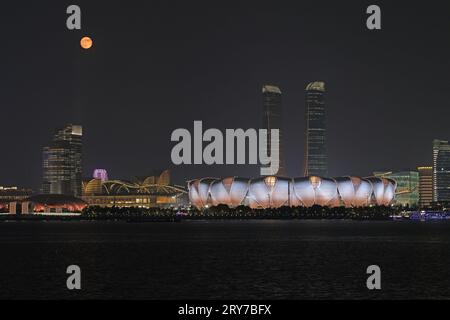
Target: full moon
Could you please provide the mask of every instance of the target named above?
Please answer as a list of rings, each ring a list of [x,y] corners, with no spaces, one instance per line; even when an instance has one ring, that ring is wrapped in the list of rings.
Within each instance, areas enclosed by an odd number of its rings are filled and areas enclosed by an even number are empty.
[[[92,47],[93,43],[91,38],[86,36],[84,37],[80,40],[80,44],[83,49],[88,49]]]

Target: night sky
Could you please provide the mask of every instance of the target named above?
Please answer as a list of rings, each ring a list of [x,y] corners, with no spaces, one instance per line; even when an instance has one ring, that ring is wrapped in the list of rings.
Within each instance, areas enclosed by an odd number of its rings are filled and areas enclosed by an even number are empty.
[[[82,124],[84,128],[84,170],[86,177],[95,168],[106,168],[113,179],[145,175],[155,169],[171,168],[176,183],[197,177],[238,175],[248,177],[259,176],[259,166],[173,166],[169,155],[174,144],[169,139],[175,128],[186,128],[193,132],[193,120],[202,120],[205,128],[258,128],[262,121],[262,105],[261,86],[266,83],[276,84],[282,89],[288,174],[301,177],[303,167],[304,139],[305,87],[308,82],[319,80],[326,81],[329,171],[334,176],[351,174],[365,176],[382,169],[397,170],[431,164],[431,139],[450,139],[450,62],[450,13],[448,1],[426,1],[419,5],[409,1],[167,1],[39,1],[1,3],[0,24],[2,37],[0,82],[1,132],[0,185],[16,185],[38,189],[41,181],[41,150],[50,140],[54,130],[68,123]],[[66,27],[66,6],[77,3],[82,8],[82,31],[69,31]],[[376,3],[382,8],[382,31],[369,31],[366,27],[366,7]],[[94,47],[87,51],[80,49],[79,40],[84,34],[93,38]]]

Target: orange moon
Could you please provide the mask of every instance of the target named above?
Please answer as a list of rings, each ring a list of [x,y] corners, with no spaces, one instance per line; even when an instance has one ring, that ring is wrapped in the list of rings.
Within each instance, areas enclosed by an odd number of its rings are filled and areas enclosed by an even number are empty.
[[[88,49],[92,47],[93,43],[91,38],[86,36],[84,37],[80,40],[80,44],[83,49]]]

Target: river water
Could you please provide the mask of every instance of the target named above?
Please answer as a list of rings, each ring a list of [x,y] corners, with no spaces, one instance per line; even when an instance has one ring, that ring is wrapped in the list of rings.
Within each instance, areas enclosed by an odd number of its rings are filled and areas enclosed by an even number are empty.
[[[336,221],[265,220],[261,221],[185,221],[178,223],[73,222],[0,222],[0,299],[367,299],[450,299],[450,222],[436,222],[382,221],[378,222]],[[81,269],[81,291],[69,291],[66,287],[66,267],[77,264]],[[366,267],[377,264],[381,269],[381,290],[368,290],[366,286]]]

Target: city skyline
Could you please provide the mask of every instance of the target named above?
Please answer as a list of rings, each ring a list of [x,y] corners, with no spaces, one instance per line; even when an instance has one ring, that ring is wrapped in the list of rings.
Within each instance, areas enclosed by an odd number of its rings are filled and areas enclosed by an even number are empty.
[[[4,46],[0,52],[1,151],[0,164],[0,299],[12,300],[143,301],[152,315],[176,318],[276,317],[303,313],[302,301],[411,300],[415,301],[450,299],[450,80],[449,2],[373,1],[211,0],[92,1],[60,2],[43,0],[26,3],[11,0],[3,3],[0,24]],[[315,302],[311,310],[322,311]]]
[[[383,26],[392,31],[368,32],[363,22],[365,6],[360,3],[319,5],[292,4],[276,9],[241,4],[242,11],[237,15],[231,4],[215,9],[210,5],[193,4],[191,9],[180,3],[171,8],[163,3],[151,10],[145,5],[123,9],[114,4],[107,8],[81,1],[84,14],[83,31],[94,39],[94,47],[84,52],[79,47],[80,32],[66,33],[57,13],[65,10],[64,4],[47,10],[45,6],[31,4],[24,13],[12,4],[7,5],[12,17],[19,18],[21,27],[6,36],[12,48],[0,54],[7,63],[1,78],[5,91],[0,102],[9,108],[8,120],[2,126],[10,136],[4,142],[4,148],[16,156],[0,159],[2,185],[16,185],[38,189],[41,181],[40,150],[47,142],[55,127],[68,123],[82,123],[85,133],[83,172],[91,172],[98,167],[106,168],[115,177],[143,176],[149,168],[165,168],[170,161],[170,132],[176,128],[189,126],[196,119],[204,120],[205,126],[219,128],[259,128],[261,106],[260,89],[264,84],[273,83],[282,88],[286,149],[286,165],[290,176],[303,176],[305,117],[304,87],[310,82],[319,79],[327,83],[329,176],[353,175],[368,176],[375,170],[399,170],[431,164],[430,152],[432,139],[449,140],[450,133],[446,125],[448,92],[447,70],[441,62],[450,54],[449,44],[443,41],[447,20],[439,17],[445,10],[410,6],[401,9],[383,3]],[[258,166],[172,166],[173,178],[179,184],[185,179],[206,176],[257,176]],[[30,51],[30,46],[34,53],[28,67],[11,67],[22,52]],[[44,34],[33,31],[31,15],[40,16]],[[118,47],[115,35],[127,35],[128,45]],[[420,18],[424,23],[417,27],[409,21]],[[165,31],[157,33],[152,27],[162,26]],[[114,25],[116,17],[124,19],[122,24]],[[197,9],[194,20],[186,18]],[[334,27],[322,22],[337,21]],[[166,22],[168,16],[176,17],[175,21]],[[152,21],[149,27],[141,21]],[[9,24],[9,16],[1,21]],[[30,39],[22,43],[19,38]],[[208,31],[201,28],[207,24]]]
[[[403,171],[374,171],[373,175],[363,178],[352,176],[330,177],[319,170],[326,170],[326,162],[322,161],[320,152],[326,152],[326,148],[322,148],[325,136],[323,94],[325,90],[324,83],[314,82],[307,85],[307,101],[310,105],[306,117],[308,123],[307,127],[312,130],[313,138],[307,130],[305,134],[307,144],[312,144],[313,157],[309,160],[311,162],[304,177],[291,178],[280,174],[280,170],[275,174],[257,179],[252,179],[250,185],[255,185],[259,193],[266,188],[266,192],[271,195],[279,184],[286,186],[295,185],[295,181],[302,181],[301,193],[306,192],[304,182],[308,180],[315,190],[319,190],[321,185],[326,182],[325,193],[330,200],[324,202],[336,207],[346,202],[338,200],[339,195],[346,194],[353,188],[355,193],[362,184],[366,185],[365,189],[371,190],[372,196],[367,192],[360,196],[366,197],[367,205],[375,200],[369,199],[384,193],[378,190],[374,183],[380,183],[382,178],[385,184],[393,183],[389,203],[406,207],[426,207],[431,204],[444,204],[450,202],[449,190],[450,172],[450,147],[447,141],[433,139],[433,165],[429,167],[420,166],[413,170]],[[85,201],[89,195],[96,197],[88,200],[99,205],[113,205],[117,203],[116,197],[120,195],[124,197],[123,204],[128,205],[142,199],[140,192],[130,192],[138,189],[159,198],[156,203],[169,203],[183,193],[183,189],[175,185],[170,185],[170,170],[163,171],[164,183],[154,176],[143,178],[136,177],[131,181],[109,180],[107,169],[95,169],[91,177],[82,175],[81,167],[82,153],[82,126],[70,124],[56,131],[49,145],[43,148],[42,187],[38,193],[82,197]],[[204,192],[202,206],[210,202],[208,194],[215,192],[225,199],[231,190],[229,180],[240,179],[242,184],[247,184],[246,179],[235,177],[223,179],[226,186],[219,187],[220,191],[216,190],[220,183],[220,178],[187,179],[189,196],[191,200]],[[266,84],[263,88],[264,106],[263,110],[264,120],[263,127],[270,130],[282,127],[281,117],[281,90],[277,87]],[[291,203],[288,187],[275,191],[281,203]],[[245,200],[254,206],[261,201],[252,200],[252,196],[246,196]],[[192,185],[203,185],[200,189],[193,194]],[[211,197],[212,205],[220,200]],[[146,197],[145,204],[149,204],[153,201]],[[17,187],[11,187],[4,190],[17,190]],[[280,151],[280,160],[284,155]],[[343,180],[347,186],[342,187]],[[318,136],[315,130],[319,131]]]
[[[81,186],[80,181],[89,177],[89,175],[81,174],[81,147],[82,125],[67,124],[63,129],[52,130],[55,132],[50,144],[43,147],[43,155],[42,159],[43,167],[41,183],[41,188],[34,191],[50,194],[48,193],[71,194],[81,196]],[[265,84],[263,87],[263,128],[268,129],[280,128],[283,132],[281,93],[280,87]],[[446,140],[433,139],[432,144],[433,154],[431,158],[432,168],[439,166],[445,166],[447,171],[449,157],[447,154],[450,148]],[[50,181],[52,173],[49,169],[48,158],[58,158],[62,169],[69,166],[73,166],[78,173],[78,177],[69,176],[73,173],[68,173],[68,186],[61,185],[64,179],[58,179],[61,181]],[[323,106],[323,97],[317,98],[317,91],[322,95],[325,93],[325,84],[322,82],[310,82],[306,88],[306,105],[308,106],[312,102],[321,104],[322,112],[326,110]],[[280,134],[280,169],[276,176],[283,177],[287,177],[284,165],[284,152],[282,136]],[[438,199],[437,184],[437,172],[433,169],[433,201],[438,202],[443,199],[449,198],[446,194]],[[307,151],[304,158],[305,160],[305,175],[295,175],[298,177],[316,176],[323,177],[328,177],[330,175],[319,172],[311,172],[311,169],[307,170]],[[419,173],[421,168],[425,168],[420,166],[413,168],[406,167],[394,168],[399,173],[410,170]],[[77,160],[76,164],[71,165],[69,159],[76,156]],[[107,169],[94,169],[94,175],[106,170]],[[308,136],[309,130],[307,129],[304,138],[308,146]],[[377,176],[377,171],[373,171],[373,175],[368,173],[365,177]],[[182,182],[188,182],[193,177],[186,177]],[[308,107],[306,108],[306,119],[309,120]],[[154,169],[147,168],[143,171],[148,173]],[[445,184],[449,178],[445,177],[447,180],[440,182]],[[325,159],[324,165],[327,169],[327,162]],[[51,182],[58,182],[53,187]],[[72,143],[77,150],[73,151]],[[79,152],[79,156],[71,154]],[[268,148],[270,151],[270,144],[268,141]],[[320,121],[326,122],[325,118]],[[326,156],[326,145],[324,150]],[[341,176],[352,176],[350,174]],[[442,155],[442,151],[447,153]],[[445,185],[440,187],[445,189]],[[76,190],[67,192],[66,190]],[[79,135],[80,140],[76,139]],[[326,132],[322,135],[326,136]],[[233,174],[229,176],[237,176]],[[69,158],[65,160],[62,158]]]

